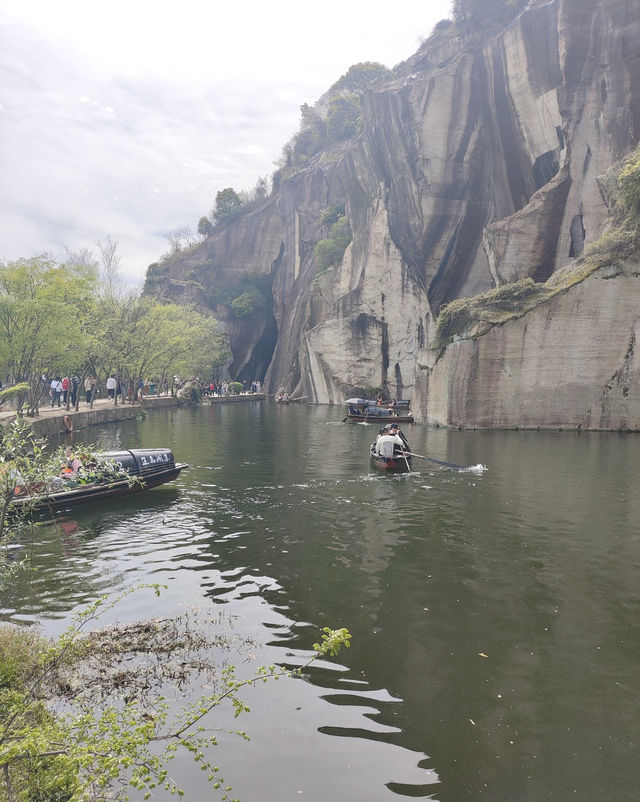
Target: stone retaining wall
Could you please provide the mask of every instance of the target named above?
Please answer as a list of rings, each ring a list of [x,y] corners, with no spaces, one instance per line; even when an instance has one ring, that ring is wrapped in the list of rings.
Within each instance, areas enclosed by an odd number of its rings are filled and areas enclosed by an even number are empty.
[[[206,397],[203,401],[208,401],[212,404],[242,402],[261,400],[265,400],[266,395],[262,393],[254,393],[252,394],[247,394]]]
[[[66,415],[70,416],[74,431],[82,430],[90,426],[137,418],[142,412],[160,408],[177,407],[176,397],[168,396],[160,397],[156,396],[144,397],[142,404],[128,404],[113,406],[112,402],[103,400],[97,401],[93,408],[86,407],[76,411],[72,409],[67,412],[63,407],[53,410],[47,407],[41,408],[39,417],[25,417],[38,437],[53,438],[67,433],[63,422]],[[13,415],[7,416],[3,415],[2,423],[6,423]]]
[[[67,412],[63,407],[54,409],[42,406],[39,417],[25,417],[38,437],[56,438],[67,433],[64,426],[64,417],[68,415],[71,419],[74,431],[82,430],[95,425],[133,419],[137,417],[143,412],[148,412],[156,409],[176,407],[179,403],[174,396],[145,396],[141,404],[128,404],[113,406],[112,402],[102,399],[96,401],[92,409],[81,403],[81,407],[77,412],[72,409]],[[203,399],[203,403],[207,401],[213,404],[265,400],[265,394],[249,394],[245,395],[216,397]],[[15,416],[13,412],[0,413],[0,424],[5,424]]]

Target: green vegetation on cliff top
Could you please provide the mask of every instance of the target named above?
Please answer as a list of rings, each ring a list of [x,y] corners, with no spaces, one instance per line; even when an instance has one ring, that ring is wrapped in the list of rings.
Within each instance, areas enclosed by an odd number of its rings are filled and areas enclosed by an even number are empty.
[[[339,265],[352,238],[351,226],[348,219],[344,214],[344,207],[337,207],[333,206],[325,209],[322,214],[321,221],[324,225],[330,225],[328,237],[320,240],[315,247],[314,252],[316,260],[317,273],[321,273],[331,268]]]
[[[452,16],[455,22],[468,24],[481,29],[491,29],[509,22],[527,5],[528,0],[453,0],[451,8]]]

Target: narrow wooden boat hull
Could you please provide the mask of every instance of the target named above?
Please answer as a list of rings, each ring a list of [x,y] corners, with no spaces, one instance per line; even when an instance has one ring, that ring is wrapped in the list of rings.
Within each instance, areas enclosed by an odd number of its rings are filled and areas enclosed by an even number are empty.
[[[347,414],[343,421],[374,423],[378,422],[383,423],[393,422],[398,423],[414,423],[414,418],[411,412],[408,399],[397,402],[396,406],[391,408],[387,405],[381,405],[372,403],[365,399],[353,398],[346,401],[347,407]]]
[[[69,508],[88,503],[107,500],[116,497],[131,495],[171,481],[178,477],[181,470],[188,466],[184,464],[176,464],[173,470],[138,481],[125,479],[102,485],[86,485],[59,492],[34,496],[29,495],[12,499],[13,508],[25,508],[30,511],[39,512],[52,511]]]
[[[396,423],[413,423],[415,418],[411,415],[379,415],[357,414],[348,413],[345,419],[350,422],[383,423],[395,422]]]
[[[171,481],[178,477],[181,471],[189,466],[184,463],[176,463],[169,449],[141,449],[128,451],[110,452],[100,456],[115,461],[122,470],[128,473],[129,477],[120,476],[112,481],[107,480],[91,484],[77,484],[43,493],[23,493],[13,498],[11,503],[13,508],[17,510],[21,509],[37,513],[66,509],[88,503],[107,500],[111,498],[135,494]]]
[[[377,470],[387,472],[411,472],[411,457],[403,457],[396,455],[392,457],[388,458],[376,454],[373,445],[370,451],[370,459],[371,467]]]

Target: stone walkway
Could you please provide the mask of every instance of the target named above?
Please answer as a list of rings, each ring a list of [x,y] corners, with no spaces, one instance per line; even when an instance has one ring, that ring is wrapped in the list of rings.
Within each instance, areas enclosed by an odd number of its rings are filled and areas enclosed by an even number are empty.
[[[68,431],[64,424],[65,415],[70,417],[73,431],[97,424],[135,418],[143,411],[177,406],[177,399],[170,395],[147,395],[142,397],[142,403],[114,405],[113,399],[99,397],[91,406],[81,399],[77,413],[72,406],[68,411],[65,405],[51,407],[49,403],[40,407],[38,416],[24,416],[38,436],[51,436],[64,434]],[[237,396],[207,397],[203,398],[203,403],[232,403],[244,401],[264,400],[266,396],[262,394],[242,394]],[[0,411],[0,425],[4,425],[15,417],[15,410]]]
[[[73,406],[68,411],[63,403],[60,407],[51,407],[49,403],[40,407],[38,416],[24,416],[25,420],[29,422],[36,433],[40,436],[48,436],[65,433],[64,418],[69,415],[73,429],[82,429],[88,426],[106,422],[136,418],[141,411],[153,408],[172,407],[177,403],[174,396],[143,396],[142,404],[122,404],[114,405],[113,399],[105,398],[99,398],[95,400],[92,406],[81,400],[77,412]],[[6,424],[16,416],[15,410],[8,409],[0,412],[0,424]]]
[[[175,403],[175,399],[170,396],[144,396],[142,405],[138,404],[121,404],[119,401],[117,407],[114,406],[114,399],[102,398],[95,399],[92,406],[81,399],[78,408],[78,413],[87,412],[92,409],[117,408],[123,407],[128,409],[132,407],[147,407],[152,405],[159,400],[163,402],[160,406],[165,406],[169,402]],[[40,417],[63,417],[67,415],[71,416],[77,413],[72,405],[68,411],[65,404],[52,407],[49,403],[39,407],[39,415],[35,417],[29,416],[25,416],[27,420],[34,420]],[[9,419],[15,416],[15,410],[8,410],[0,411],[0,420],[4,420]]]

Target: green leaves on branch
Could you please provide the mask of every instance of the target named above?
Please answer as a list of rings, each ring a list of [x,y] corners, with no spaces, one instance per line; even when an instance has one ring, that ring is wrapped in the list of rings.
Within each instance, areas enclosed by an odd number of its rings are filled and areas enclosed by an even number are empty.
[[[247,317],[253,313],[262,312],[267,308],[267,297],[270,293],[270,277],[248,272],[229,278],[217,274],[207,294],[207,298],[210,308],[214,310],[218,307],[223,307],[227,313],[231,312],[237,318]]]
[[[231,306],[237,318],[241,318],[246,317],[252,314],[254,310],[254,303],[250,294],[246,292],[241,295],[233,299],[231,303]]]
[[[41,373],[51,373],[67,359],[69,354],[81,347],[84,335],[83,324],[97,289],[97,276],[91,268],[74,265],[60,265],[44,256],[30,259],[22,259],[6,264],[0,262],[0,360],[15,382],[26,382],[30,388],[21,400],[31,409],[38,403],[42,388],[38,381]]]
[[[595,266],[611,264],[618,260],[635,256],[640,246],[640,146],[637,146],[627,157],[616,163],[602,176],[598,178],[597,183],[611,214],[610,224],[599,239],[589,244],[583,254],[584,261]]]
[[[351,636],[346,628],[335,630],[325,627],[323,630],[322,641],[320,644],[316,643],[313,646],[314,650],[321,655],[337,656],[342,646],[349,649]]]
[[[171,376],[174,372],[179,375],[210,375],[214,367],[223,362],[226,356],[226,341],[219,331],[217,322],[214,318],[204,315],[192,308],[158,302],[152,298],[135,299],[130,306],[122,309],[120,315],[112,315],[111,320],[105,319],[104,324],[113,335],[108,342],[97,343],[96,357],[102,365],[115,364],[125,365],[128,373],[133,377]]]
[[[387,67],[380,63],[376,62],[361,62],[351,66],[345,74],[330,88],[326,94],[330,99],[334,99],[344,93],[351,93],[359,95],[380,84],[392,77],[392,73]]]
[[[176,375],[209,375],[214,367],[223,363],[227,355],[226,342],[213,318],[196,310],[132,294],[114,293],[113,277],[102,282],[96,266],[71,262],[61,266],[45,257],[0,264],[0,360],[15,382],[21,382],[18,403],[29,411],[41,404],[44,385],[41,375],[94,375],[100,380],[116,371],[123,387],[129,379],[136,386],[139,379]],[[149,275],[160,279],[163,267],[156,265],[149,268]]]
[[[345,209],[344,205],[327,206],[322,212],[320,218],[320,222],[322,226],[331,226],[345,216]]]
[[[222,660],[221,651],[237,643],[219,634],[222,613],[206,619],[192,611],[176,619],[160,619],[88,632],[100,615],[112,609],[123,597],[141,589],[133,587],[114,599],[104,597],[91,604],[57,640],[50,643],[32,632],[13,627],[0,627],[0,768],[0,798],[3,784],[8,799],[78,800],[110,798],[127,784],[148,797],[158,788],[182,796],[183,792],[169,775],[169,763],[179,751],[189,754],[224,800],[229,800],[231,787],[209,755],[222,733],[247,738],[245,731],[217,727],[213,719],[219,706],[230,705],[236,718],[250,710],[240,697],[241,689],[284,677],[298,676],[320,656],[335,656],[351,637],[346,629],[323,629],[322,641],[303,665],[293,671],[274,665],[262,667],[245,679],[237,677],[235,667]],[[204,672],[213,692],[185,704],[174,714],[161,694],[164,683],[187,687],[196,674]],[[160,585],[141,586],[158,593]]]
[[[37,502],[37,492],[32,499],[25,489],[36,488],[41,493],[45,488],[59,489],[62,484],[61,473],[68,461],[64,446],[47,449],[47,441],[36,437],[28,422],[21,416],[17,416],[0,429],[0,588],[8,584],[15,572],[27,566],[15,559],[15,552],[9,560],[9,545],[20,536],[21,543],[25,542],[29,534],[37,532],[38,524],[31,514]],[[115,462],[97,459],[95,447],[79,444],[74,447],[74,456],[84,465],[73,480],[77,484],[100,482],[108,483],[126,478],[132,484],[141,481],[116,467]],[[13,503],[16,496],[20,498],[20,508]]]
[[[638,146],[629,157],[625,159],[620,170],[617,177],[617,191],[619,202],[623,210],[625,215],[632,217],[637,227],[640,227],[640,146]]]
[[[317,272],[322,272],[328,269],[339,265],[347,248],[351,241],[352,235],[350,223],[346,216],[340,214],[331,226],[328,237],[319,241],[314,250]],[[329,215],[328,218],[333,220],[333,215]]]
[[[208,217],[204,216],[200,218],[198,223],[197,230],[198,234],[202,237],[205,238],[211,235],[214,229],[212,224]]]
[[[0,405],[1,405],[14,398],[28,393],[30,386],[27,382],[20,382],[11,386],[3,388],[0,392]]]
[[[452,0],[452,12],[453,18],[456,22],[465,23],[482,28],[493,28],[506,24],[518,14],[529,0]]]
[[[302,166],[314,156],[332,145],[350,138],[360,133],[362,125],[361,114],[361,97],[368,90],[378,85],[391,76],[391,72],[383,65],[375,62],[367,62],[353,65],[325,94],[313,107],[306,103],[301,106],[301,119],[299,131],[284,148],[280,163],[280,175],[274,176],[274,185],[278,186],[280,180],[290,174],[291,170]]]
[[[243,200],[233,188],[229,187],[218,192],[216,196],[215,203],[211,216],[215,223],[223,222],[237,215],[243,209]]]

